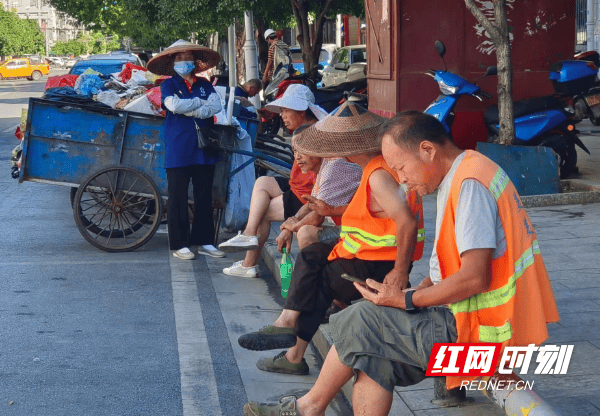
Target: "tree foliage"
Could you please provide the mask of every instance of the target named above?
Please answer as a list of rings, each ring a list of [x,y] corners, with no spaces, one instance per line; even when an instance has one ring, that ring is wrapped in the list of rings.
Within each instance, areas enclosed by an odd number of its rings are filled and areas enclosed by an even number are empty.
[[[37,21],[29,19],[20,19],[15,13],[6,11],[0,8],[0,55],[16,55],[44,53],[45,49],[45,40]]]
[[[107,36],[100,32],[91,32],[87,31],[79,35],[77,39],[64,42],[57,42],[51,50],[58,55],[72,55],[76,56],[86,54],[102,54],[107,52],[121,49],[121,43],[118,36],[119,35]]]

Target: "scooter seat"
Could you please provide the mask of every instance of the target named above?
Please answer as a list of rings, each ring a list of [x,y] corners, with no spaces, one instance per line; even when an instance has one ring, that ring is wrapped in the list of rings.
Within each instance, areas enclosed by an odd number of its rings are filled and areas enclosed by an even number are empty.
[[[562,108],[563,106],[561,102],[554,96],[544,96],[521,100],[514,102],[514,117],[516,118],[543,111],[554,108]],[[483,118],[486,125],[499,125],[499,110],[498,106],[491,106],[484,113]]]

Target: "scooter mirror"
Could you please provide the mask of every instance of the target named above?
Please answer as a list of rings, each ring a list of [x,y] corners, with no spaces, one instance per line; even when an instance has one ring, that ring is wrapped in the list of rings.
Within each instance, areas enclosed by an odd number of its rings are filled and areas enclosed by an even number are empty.
[[[436,40],[434,45],[436,50],[440,56],[441,57],[443,58],[446,52],[446,49],[444,45],[441,41],[437,40]]]
[[[497,67],[495,66],[489,66],[486,70],[484,76],[497,75]]]

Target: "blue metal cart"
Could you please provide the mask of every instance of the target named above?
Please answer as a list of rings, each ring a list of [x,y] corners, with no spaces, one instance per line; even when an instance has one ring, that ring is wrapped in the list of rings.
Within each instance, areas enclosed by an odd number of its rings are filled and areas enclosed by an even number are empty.
[[[101,107],[30,98],[19,182],[30,181],[68,186],[77,189],[72,196],[74,220],[82,236],[95,247],[110,252],[132,251],[138,248],[150,240],[160,225],[167,193],[166,172],[164,168],[163,118],[149,115]],[[247,154],[254,159],[258,159],[287,168],[291,167],[288,158],[277,158],[259,151],[244,152],[234,149],[236,126],[216,126],[223,152],[222,161],[217,164],[213,189],[213,208],[219,210],[218,225],[226,202],[228,179],[239,170],[229,173],[229,154],[233,152]]]

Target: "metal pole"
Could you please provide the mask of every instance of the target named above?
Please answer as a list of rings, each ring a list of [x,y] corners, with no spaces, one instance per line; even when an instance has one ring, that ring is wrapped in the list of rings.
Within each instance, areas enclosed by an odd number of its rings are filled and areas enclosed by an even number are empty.
[[[254,36],[253,11],[245,11],[245,34],[246,40],[244,45],[244,49],[246,70],[246,81],[259,78],[258,69],[258,62],[257,47]],[[259,95],[249,98],[255,108],[260,109],[260,99]]]
[[[235,40],[235,26],[234,24],[228,27],[228,39],[229,71],[229,85],[230,89],[229,100],[227,111],[228,123],[230,126],[232,123],[234,100],[235,95],[234,92],[235,88],[237,85],[236,69]]]
[[[594,37],[594,0],[587,0],[586,18],[587,40],[587,51],[594,50],[595,46]]]
[[[342,24],[342,16],[343,15],[339,14],[336,17],[336,44],[338,48],[342,46],[341,32]]]

